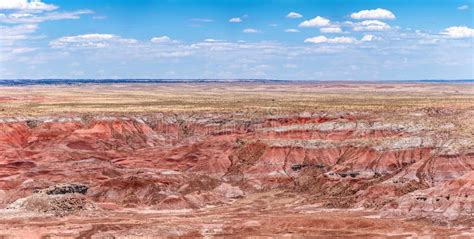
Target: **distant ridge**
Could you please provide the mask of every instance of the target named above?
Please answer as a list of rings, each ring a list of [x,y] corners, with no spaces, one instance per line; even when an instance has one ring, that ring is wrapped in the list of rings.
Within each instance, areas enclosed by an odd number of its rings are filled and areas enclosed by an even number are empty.
[[[0,81],[0,86],[17,86],[40,85],[66,85],[89,84],[121,84],[127,83],[136,84],[153,84],[176,83],[299,83],[355,83],[378,83],[382,84],[387,83],[449,83],[453,84],[474,83],[474,79],[465,79],[449,80],[435,79],[413,80],[387,81],[330,81],[308,80],[286,80],[264,79],[5,79]]]
[[[9,86],[34,85],[64,85],[87,84],[109,84],[132,83],[150,84],[169,83],[221,83],[244,82],[290,82],[288,81],[280,80],[258,79],[221,79],[223,80],[215,79],[10,79],[6,80],[0,80],[0,85]]]

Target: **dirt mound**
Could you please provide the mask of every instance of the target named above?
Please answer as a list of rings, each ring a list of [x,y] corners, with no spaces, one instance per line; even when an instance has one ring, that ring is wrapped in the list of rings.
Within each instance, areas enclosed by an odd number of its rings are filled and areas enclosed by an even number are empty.
[[[166,189],[172,187],[172,185],[167,185],[170,181],[161,180],[159,178],[140,176],[129,176],[125,177],[120,177],[107,180],[90,189],[89,195],[93,200],[101,202],[113,202],[124,206],[131,207],[141,205],[152,205],[158,203],[166,197]]]
[[[384,216],[406,216],[416,218],[428,218],[439,223],[445,223],[453,221],[468,223],[473,223],[474,207],[474,172],[470,172],[458,178],[449,181],[441,185],[436,186],[423,190],[419,190],[405,195],[388,204],[381,209]]]
[[[214,189],[214,192],[223,196],[226,198],[242,198],[244,195],[244,193],[239,187],[230,185],[231,184],[223,183],[222,184]]]
[[[88,186],[76,184],[62,184],[60,185],[56,185],[42,190],[38,190],[28,197],[18,199],[6,208],[8,210],[14,210],[34,212],[54,215],[60,217],[69,215],[84,211],[97,209],[93,202],[87,199],[83,194],[85,194]]]

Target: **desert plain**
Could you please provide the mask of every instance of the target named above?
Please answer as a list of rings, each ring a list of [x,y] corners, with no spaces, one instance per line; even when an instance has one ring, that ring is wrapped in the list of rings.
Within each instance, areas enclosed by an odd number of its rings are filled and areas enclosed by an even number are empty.
[[[474,232],[474,85],[470,83],[452,84],[448,83],[300,82],[222,82],[212,83],[108,84],[0,86],[0,238],[56,238],[225,237],[253,237],[262,238],[285,237],[341,238],[354,237],[374,238],[437,237],[473,238]]]

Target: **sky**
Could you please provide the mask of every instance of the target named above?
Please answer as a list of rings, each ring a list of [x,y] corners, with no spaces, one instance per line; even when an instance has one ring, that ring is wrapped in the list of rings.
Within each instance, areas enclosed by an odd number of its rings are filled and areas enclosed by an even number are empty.
[[[52,0],[0,0],[0,79],[75,79],[127,79],[269,79],[292,80],[393,80],[448,79],[474,79],[474,0],[277,0]]]

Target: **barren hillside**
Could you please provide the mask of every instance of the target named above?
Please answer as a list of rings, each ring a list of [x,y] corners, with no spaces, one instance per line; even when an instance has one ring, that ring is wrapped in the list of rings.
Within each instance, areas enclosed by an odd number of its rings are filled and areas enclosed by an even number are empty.
[[[428,235],[472,237],[474,202],[474,87],[470,84],[373,84],[329,83],[309,84],[208,83],[202,84],[114,85],[1,87],[0,95],[0,208],[0,235],[86,236],[209,236],[268,236],[281,235],[304,236],[424,236]]]

